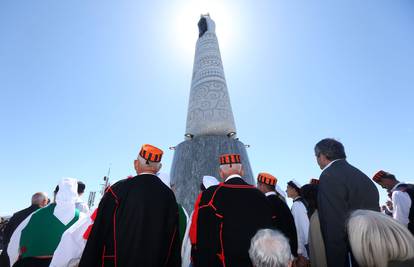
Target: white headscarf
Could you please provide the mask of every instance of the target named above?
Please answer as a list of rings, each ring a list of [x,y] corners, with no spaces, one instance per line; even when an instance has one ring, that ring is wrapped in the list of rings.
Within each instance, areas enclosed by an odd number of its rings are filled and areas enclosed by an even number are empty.
[[[59,190],[56,195],[56,206],[53,213],[55,217],[59,219],[65,226],[74,218],[75,214],[75,204],[78,197],[77,190],[78,185],[76,179],[72,178],[63,178],[59,183]]]
[[[289,182],[292,182],[295,186],[296,184],[296,187],[300,189],[302,186],[299,182],[294,179],[293,179]]]
[[[205,188],[207,189],[212,186],[220,184],[219,183],[219,182],[215,177],[211,176],[203,176],[203,180],[202,182]]]

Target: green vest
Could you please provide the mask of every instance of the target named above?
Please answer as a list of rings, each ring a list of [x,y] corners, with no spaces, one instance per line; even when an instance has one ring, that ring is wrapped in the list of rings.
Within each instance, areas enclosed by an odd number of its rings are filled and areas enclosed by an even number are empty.
[[[180,204],[177,203],[178,207],[179,215],[179,236],[180,244],[181,246],[184,237],[187,224],[187,218],[183,208]]]
[[[21,231],[20,246],[19,245],[21,258],[41,256],[52,256],[60,241],[62,234],[79,219],[79,210],[75,209],[75,216],[66,226],[53,215],[56,204],[51,204],[34,212],[25,228]]]

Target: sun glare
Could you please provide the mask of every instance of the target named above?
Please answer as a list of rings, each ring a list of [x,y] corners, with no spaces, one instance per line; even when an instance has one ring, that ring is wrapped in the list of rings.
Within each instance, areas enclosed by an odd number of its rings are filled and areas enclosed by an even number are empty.
[[[216,32],[219,42],[220,48],[222,51],[229,48],[234,32],[237,27],[235,27],[235,17],[222,0],[186,0],[177,5],[177,12],[174,13],[176,17],[173,37],[176,44],[183,53],[185,57],[193,57],[196,43],[198,36],[198,28],[197,24],[201,14],[209,14],[216,24]]]

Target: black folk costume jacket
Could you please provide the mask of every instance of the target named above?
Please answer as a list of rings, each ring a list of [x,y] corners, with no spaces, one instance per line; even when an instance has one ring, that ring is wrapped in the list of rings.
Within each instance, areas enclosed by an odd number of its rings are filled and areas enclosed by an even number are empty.
[[[196,225],[191,226],[196,229],[196,236],[192,236],[192,262],[195,267],[214,267],[218,266],[235,267],[248,267],[252,266],[248,253],[251,239],[259,229],[272,228],[274,224],[270,205],[265,196],[259,190],[243,181],[241,177],[234,177],[216,186],[212,186],[202,193],[200,200],[196,205],[194,213]]]
[[[80,262],[79,267],[111,266],[126,267],[138,266],[147,267],[158,267],[163,266],[176,267],[181,266],[178,226],[178,209],[173,192],[156,176],[148,174],[143,174],[132,178],[119,181],[107,190],[99,205],[97,215]]]
[[[297,233],[295,224],[293,216],[289,208],[286,203],[282,200],[275,194],[270,195],[266,196],[267,200],[269,201],[271,205],[274,218],[274,228],[282,232],[289,240],[292,255],[297,256],[298,243],[297,242]]]

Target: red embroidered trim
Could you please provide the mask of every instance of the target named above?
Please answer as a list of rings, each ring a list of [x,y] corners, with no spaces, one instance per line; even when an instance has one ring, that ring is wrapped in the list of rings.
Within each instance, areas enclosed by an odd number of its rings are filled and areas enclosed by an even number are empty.
[[[196,202],[190,230],[190,239],[192,244],[195,245],[197,244],[197,231],[198,213],[200,209],[210,207],[215,211],[215,215],[219,218],[223,220],[224,216],[216,212],[217,208],[214,205],[214,199],[218,191],[221,187],[239,189],[254,189],[255,187],[251,185],[242,185],[226,184],[222,182],[217,187],[212,196],[210,200],[206,205],[198,206],[201,199],[202,192],[198,197]],[[221,222],[220,227],[220,239],[221,253],[217,255],[222,263],[224,267],[226,266],[225,261],[224,245],[223,238],[223,222]]]
[[[118,198],[116,194],[110,189],[112,194],[114,195],[116,203],[116,206],[113,213],[113,230],[114,248],[114,266],[117,267],[117,250],[116,233],[116,212],[118,208],[119,204]]]
[[[88,240],[89,237],[93,226],[93,224],[96,219],[98,209],[95,209],[91,216],[90,217],[92,221],[92,222],[88,227],[86,230],[83,235],[83,239]]]
[[[215,210],[217,210],[215,206],[213,204],[215,196],[219,189],[223,186],[224,186],[224,183],[220,183],[214,192],[211,199],[210,200],[208,204],[208,206],[210,206]]]
[[[108,192],[112,194],[115,200],[116,205],[113,214],[113,232],[114,250],[114,255],[111,255],[105,256],[106,247],[104,245],[104,248],[102,256],[102,267],[103,267],[105,263],[104,259],[107,258],[114,258],[114,266],[117,267],[117,252],[116,233],[116,212],[119,205],[119,201],[118,197],[113,191],[111,187],[108,187],[108,189],[106,191],[107,194]]]
[[[169,258],[171,254],[172,247],[175,237],[177,231],[177,227],[175,227],[174,231],[170,244],[168,255],[166,260],[164,264],[165,267],[168,263]]]
[[[222,183],[220,184],[222,187],[231,188],[244,189],[255,188],[254,186],[250,185],[243,185],[227,184]]]
[[[222,219],[224,218],[224,216],[217,213],[214,214],[219,218]]]
[[[95,221],[97,216],[97,212],[98,210],[97,207],[90,217],[92,221]]]
[[[88,240],[89,237],[93,226],[93,224],[89,225],[86,231],[85,231],[83,235],[83,239]]]
[[[221,253],[218,255],[222,263],[223,267],[225,267],[226,266],[225,261],[224,245],[223,240],[223,222],[221,222],[220,227],[220,239]]]
[[[199,204],[201,200],[202,193],[201,192],[198,196],[194,206],[194,212],[192,218],[189,235],[190,237],[191,244],[195,245],[197,242],[197,222],[198,218]]]
[[[106,247],[105,245],[103,249],[102,260],[101,258],[102,262],[101,266],[104,267],[105,262],[104,258],[105,258]]]
[[[114,263],[115,267],[117,267],[117,251],[116,234],[116,211],[118,207],[118,202],[117,204],[114,211],[113,216],[113,230],[114,246]]]

